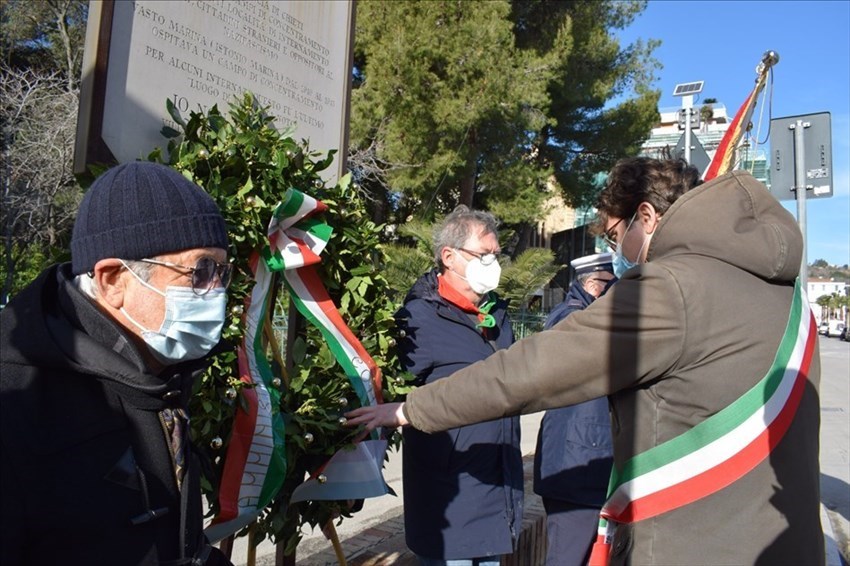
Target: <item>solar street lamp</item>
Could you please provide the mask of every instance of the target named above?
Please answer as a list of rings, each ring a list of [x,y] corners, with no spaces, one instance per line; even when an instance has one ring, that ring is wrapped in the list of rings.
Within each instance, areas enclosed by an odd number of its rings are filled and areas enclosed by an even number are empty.
[[[694,114],[693,107],[693,96],[703,91],[704,81],[696,81],[694,82],[677,84],[674,89],[673,96],[682,97],[682,111],[684,115],[685,130],[684,157],[687,163],[691,164],[691,119]]]

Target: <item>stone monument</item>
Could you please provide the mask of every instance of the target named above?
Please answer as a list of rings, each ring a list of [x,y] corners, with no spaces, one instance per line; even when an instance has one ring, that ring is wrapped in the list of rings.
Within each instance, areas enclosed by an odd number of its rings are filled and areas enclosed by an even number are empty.
[[[344,173],[352,61],[354,7],[352,1],[268,0],[237,1],[227,0],[187,0],[164,2],[148,0],[124,1],[91,1],[84,56],[80,111],[74,169],[79,174],[92,162],[113,163],[145,158],[154,147],[165,147],[167,141],[160,132],[164,126],[180,130],[165,110],[168,98],[183,115],[217,105],[222,113],[228,112],[228,103],[245,91],[251,91],[260,104],[269,108],[278,128],[295,127],[294,138],[308,140],[312,150],[339,150],[333,167],[328,170],[329,182]]]

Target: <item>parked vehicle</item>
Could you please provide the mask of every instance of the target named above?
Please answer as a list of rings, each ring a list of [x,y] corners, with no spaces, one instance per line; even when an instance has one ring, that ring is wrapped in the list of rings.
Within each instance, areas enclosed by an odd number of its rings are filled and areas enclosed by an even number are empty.
[[[827,337],[836,336],[840,335],[845,326],[844,322],[839,320],[828,320],[830,321],[821,323],[820,331]],[[825,324],[826,326],[825,331],[822,330]]]
[[[818,333],[827,337],[838,336],[845,325],[843,321],[832,319],[822,321],[818,326]]]

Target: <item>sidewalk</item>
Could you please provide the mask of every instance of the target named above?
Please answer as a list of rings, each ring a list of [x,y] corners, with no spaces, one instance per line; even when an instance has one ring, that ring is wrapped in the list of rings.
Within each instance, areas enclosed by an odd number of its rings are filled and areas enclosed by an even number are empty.
[[[848,562],[842,562],[841,555],[850,560],[850,378],[850,343],[820,336],[819,340],[821,368],[820,398],[821,406],[820,451],[821,495],[821,522],[826,541],[827,566],[846,566]]]
[[[349,566],[406,565],[419,565],[405,544],[403,522],[403,489],[401,463],[401,452],[390,451],[384,471],[384,478],[396,493],[397,497],[387,496],[366,500],[364,507],[354,519],[345,521],[336,529]],[[311,533],[306,533],[297,549],[296,562],[297,566],[334,566],[338,564],[331,544],[318,529]],[[523,457],[525,476],[525,492],[535,497],[530,485],[534,451],[542,413],[521,416],[522,437],[521,450]],[[528,529],[529,522],[544,515],[540,499],[530,499],[526,495],[523,528]],[[257,549],[257,566],[275,566],[274,548],[269,541],[264,541]],[[232,561],[238,565],[245,565],[246,549],[245,539],[236,539]]]
[[[340,542],[345,551],[348,566],[418,566],[418,561],[411,551],[406,548],[404,536],[403,510],[401,504],[379,525],[368,528],[354,536]],[[542,532],[545,527],[545,516],[541,500],[532,490],[533,453],[523,459],[526,498],[524,504],[523,524],[522,531],[525,535],[520,542],[522,552],[518,551],[515,555],[532,557],[529,561],[521,560],[516,563],[536,565],[542,564],[545,558],[545,541],[541,541]],[[327,549],[309,556],[297,557],[296,561],[299,566],[337,566],[338,562],[332,549]],[[505,566],[510,563],[502,559]]]

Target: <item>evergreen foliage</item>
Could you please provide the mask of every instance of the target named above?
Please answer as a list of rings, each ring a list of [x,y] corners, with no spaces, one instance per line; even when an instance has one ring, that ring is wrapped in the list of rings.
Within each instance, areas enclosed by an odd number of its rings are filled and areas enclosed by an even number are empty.
[[[389,2],[366,0],[358,2],[355,54],[356,86],[352,96],[351,140],[355,171],[362,155],[369,154],[368,174],[361,181],[375,196],[394,192],[402,197],[393,202],[400,219],[412,215],[431,219],[461,204],[489,210],[508,224],[530,223],[539,218],[547,188],[554,181],[571,205],[579,205],[593,198],[592,174],[608,170],[615,159],[636,153],[657,118],[658,91],[649,89],[657,63],[651,57],[655,42],[621,47],[611,31],[625,27],[645,6],[645,2],[551,2],[542,0],[473,2]]]
[[[846,309],[850,308],[850,297],[834,292],[828,295],[823,295],[817,298],[816,302],[822,309],[823,320],[836,319],[843,319],[843,315]]]
[[[0,181],[2,192],[0,208],[1,244],[0,276],[3,282],[0,291],[0,306],[24,287],[46,266],[68,256],[66,251],[74,218],[82,193],[72,173],[72,163],[78,101],[78,93],[66,91],[64,81],[58,74],[29,69],[17,69],[0,62],[0,121],[3,125],[0,158]]]
[[[167,160],[157,148],[149,159],[169,164],[211,194],[221,209],[228,225],[235,271],[228,295],[230,319],[222,336],[237,344],[244,334],[243,305],[254,284],[248,259],[267,242],[266,233],[273,209],[289,186],[319,199],[330,208],[324,216],[335,232],[323,254],[320,276],[343,317],[384,372],[384,400],[394,399],[410,390],[405,377],[401,374],[395,351],[393,314],[397,307],[387,294],[388,283],[382,274],[386,259],[379,237],[383,227],[371,222],[348,174],[334,186],[328,186],[319,174],[333,162],[333,151],[324,157],[292,139],[293,131],[276,131],[273,117],[258,106],[250,92],[230,105],[229,117],[221,114],[215,105],[207,112],[192,112],[186,121],[168,100],[168,111],[183,131],[162,130],[169,138]],[[351,444],[356,432],[341,425],[341,415],[359,400],[316,327],[299,325],[290,326],[292,364],[282,361],[282,344],[270,344],[269,359],[276,359],[282,392],[280,409],[285,418],[287,471],[284,487],[260,518],[259,533],[285,545],[290,554],[300,538],[300,525],[322,526],[335,517],[351,516],[350,502],[317,501],[288,505],[292,491],[337,451]],[[241,405],[241,391],[245,385],[240,379],[234,351],[217,356],[210,370],[198,381],[191,408],[193,440],[212,465],[204,483],[211,511],[216,512],[218,483],[234,415]],[[278,311],[286,311],[287,297],[282,292],[277,299]]]
[[[88,8],[86,0],[4,0],[0,5],[0,123],[3,127],[0,142],[0,176],[3,185],[0,213],[2,244],[0,307],[25,286],[45,267],[68,256],[66,251],[75,212],[82,193],[72,173],[72,164],[78,102],[78,88]]]
[[[512,311],[522,311],[527,310],[535,292],[539,290],[555,276],[562,266],[556,265],[554,254],[551,250],[544,248],[529,248],[522,253],[514,260],[508,263],[503,270],[499,293],[504,298],[508,300]]]
[[[0,46],[3,56],[3,62],[13,68],[27,69],[49,74],[59,71],[69,92],[75,90],[79,83],[88,12],[88,2],[84,0],[4,0],[0,5]]]

